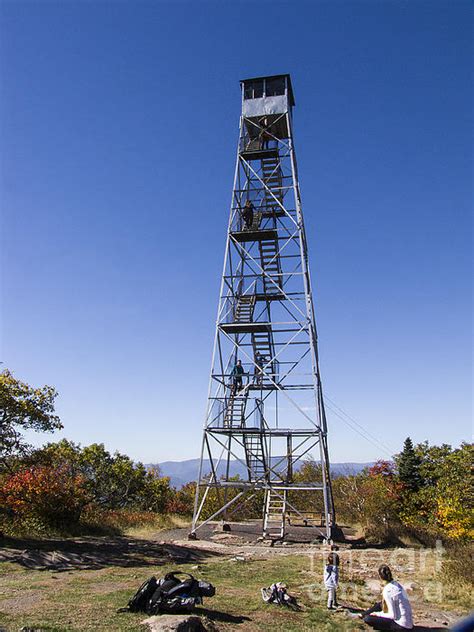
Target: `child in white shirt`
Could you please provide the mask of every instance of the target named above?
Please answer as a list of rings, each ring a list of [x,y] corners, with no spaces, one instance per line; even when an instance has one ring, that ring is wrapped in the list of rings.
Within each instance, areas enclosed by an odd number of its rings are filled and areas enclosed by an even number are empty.
[[[327,608],[331,610],[338,608],[337,597],[337,591],[339,580],[339,562],[340,564],[339,556],[335,553],[330,553],[327,559],[327,563],[324,569],[324,584],[328,594]]]

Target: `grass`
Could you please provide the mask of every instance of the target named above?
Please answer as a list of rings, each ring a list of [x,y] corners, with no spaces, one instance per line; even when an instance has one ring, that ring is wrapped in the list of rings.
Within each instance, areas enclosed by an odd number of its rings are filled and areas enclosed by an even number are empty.
[[[217,591],[215,598],[206,600],[202,611],[221,628],[246,632],[271,629],[276,631],[301,632],[306,630],[337,631],[356,630],[360,624],[346,620],[342,614],[327,612],[318,592],[304,586],[315,581],[310,572],[308,559],[300,556],[290,556],[261,561],[235,562],[220,558],[201,563],[197,570],[194,564],[169,564],[158,568],[142,567],[127,568],[111,567],[94,571],[80,570],[62,573],[27,570],[16,564],[6,563],[0,567],[0,626],[13,631],[25,626],[48,631],[105,630],[139,632],[145,629],[139,624],[147,615],[115,612],[124,606],[141,582],[153,573],[161,576],[168,571],[177,569],[189,572],[216,585]],[[261,599],[260,588],[278,579],[287,581],[290,589],[306,607],[304,612],[294,612],[272,605],[265,605]],[[9,600],[9,607],[3,606],[5,598]]]
[[[156,531],[184,527],[190,524],[190,518],[184,517],[174,514],[162,514],[150,511],[116,510],[105,510],[93,507],[84,512],[79,523],[74,524],[50,525],[36,518],[28,516],[12,521],[10,517],[0,514],[0,532],[11,537],[37,537],[41,538],[56,537],[64,538],[85,535],[98,536],[131,535],[135,537],[146,537],[150,534],[156,534]]]
[[[456,556],[457,551],[448,549],[444,553],[442,561],[434,555],[427,557],[422,571],[419,578],[424,587],[424,596],[426,601],[449,608],[454,606],[467,610],[472,610],[474,606],[473,592],[474,574],[472,563],[474,545],[470,543],[459,546],[460,553]]]
[[[244,630],[279,630],[283,631],[320,630],[349,630],[362,629],[361,625],[357,626],[353,621],[344,620],[344,615],[328,612],[325,605],[326,593],[320,590],[320,577],[311,572],[309,559],[303,556],[284,556],[271,559],[242,562],[222,561],[213,561],[205,565],[201,571],[203,578],[216,584],[220,589],[214,598],[209,603],[209,607],[219,610],[225,610],[232,615],[249,617],[250,621],[244,621],[238,628]],[[305,611],[296,613],[273,605],[266,605],[262,601],[259,589],[278,580],[284,580],[289,585],[289,592],[296,595],[299,603],[305,605]]]
[[[153,522],[140,525],[136,525],[124,528],[121,532],[125,535],[137,538],[147,538],[152,535],[156,535],[157,531],[179,528],[189,527],[191,523],[189,519],[176,515],[166,515],[156,514],[156,517]]]
[[[97,556],[99,563],[93,570],[76,569],[62,572],[47,570],[29,570],[13,562],[0,563],[0,630],[17,631],[23,626],[39,630],[69,632],[96,630],[144,632],[141,622],[147,616],[143,614],[117,613],[118,608],[125,606],[140,584],[153,574],[160,577],[171,570],[185,571],[214,584],[217,590],[215,598],[205,600],[204,607],[196,609],[216,622],[219,629],[246,632],[263,632],[271,629],[277,632],[350,632],[365,629],[360,621],[348,618],[346,614],[326,611],[326,593],[321,583],[323,550],[317,549],[313,558],[309,555],[265,555],[265,559],[252,558],[244,561],[225,555],[206,555],[187,562],[171,562],[157,541],[156,525],[147,524],[127,530],[131,546],[122,538],[91,539],[87,545],[89,553],[100,551],[103,557]],[[411,598],[427,610],[439,608],[469,610],[472,605],[470,586],[458,585],[456,591],[442,583],[442,562],[435,552],[428,550],[386,550],[368,549],[359,551],[341,551],[341,582],[339,592],[340,601],[365,606],[376,599],[363,578],[371,577],[382,559],[390,559],[403,583],[415,580],[418,586]],[[301,613],[262,603],[260,588],[279,580],[285,581],[304,609]],[[182,520],[167,517],[160,527],[184,526]],[[34,550],[41,549],[42,541],[28,543]],[[174,546],[176,559],[183,559],[178,546]],[[44,546],[49,550],[59,545],[54,542]],[[21,550],[26,545],[25,541],[13,547]],[[154,538],[144,539],[150,536],[150,530],[154,531]]]

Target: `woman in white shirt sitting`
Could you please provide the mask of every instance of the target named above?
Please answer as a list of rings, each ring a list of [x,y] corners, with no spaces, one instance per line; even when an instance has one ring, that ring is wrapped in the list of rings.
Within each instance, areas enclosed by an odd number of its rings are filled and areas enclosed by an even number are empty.
[[[401,631],[412,630],[413,626],[412,609],[405,590],[401,584],[393,580],[391,569],[386,565],[381,565],[378,570],[380,578],[385,583],[382,593],[382,602],[377,604],[372,608],[363,613],[362,617],[365,622],[376,630]]]

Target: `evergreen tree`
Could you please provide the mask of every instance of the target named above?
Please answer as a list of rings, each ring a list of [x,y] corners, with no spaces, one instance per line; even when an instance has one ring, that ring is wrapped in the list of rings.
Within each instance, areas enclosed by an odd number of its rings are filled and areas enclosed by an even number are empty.
[[[408,490],[415,492],[422,486],[422,478],[420,472],[421,461],[414,448],[411,438],[407,436],[402,452],[398,455],[397,462],[399,479],[405,486]]]

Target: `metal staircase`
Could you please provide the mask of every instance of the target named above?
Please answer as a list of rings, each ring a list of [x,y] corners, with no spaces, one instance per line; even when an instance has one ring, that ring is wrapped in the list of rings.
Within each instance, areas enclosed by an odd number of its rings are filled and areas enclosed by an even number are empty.
[[[257,434],[244,434],[243,439],[246,461],[249,472],[249,481],[252,482],[263,478],[266,470],[266,448],[262,433],[258,432]]]
[[[265,367],[261,374],[255,367],[255,374],[253,388],[275,388],[270,378],[276,382],[275,361],[269,362],[274,357],[274,350],[272,336],[271,332],[265,331],[267,332],[254,332],[251,337],[254,357],[254,361],[257,363],[258,354],[264,360],[260,363]]]
[[[242,295],[238,297],[235,309],[234,316],[234,322],[243,323],[247,323],[252,322],[255,303],[255,295]]]
[[[281,264],[278,249],[278,244],[277,239],[259,241],[259,249],[261,262],[261,266],[264,272],[263,277],[263,289],[265,295],[280,293],[282,288]]]
[[[273,539],[283,539],[285,534],[285,528],[287,496],[287,490],[278,490],[274,488],[271,488],[266,490],[265,507],[265,513],[263,531],[265,537]]]
[[[224,415],[224,428],[238,427],[239,428],[243,427],[245,420],[245,412],[248,395],[248,391],[247,387],[238,393],[233,393],[229,398]]]
[[[281,204],[283,202],[282,179],[282,173],[278,154],[268,157],[262,158],[261,163],[261,167],[262,179],[265,185],[264,196],[265,216],[270,216],[281,215],[282,209],[275,199],[275,196]]]

